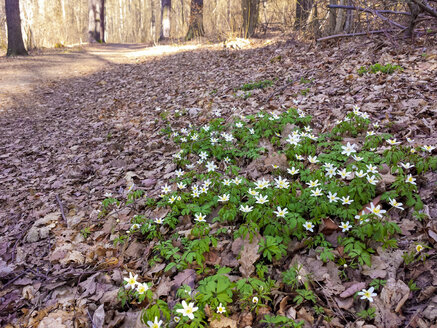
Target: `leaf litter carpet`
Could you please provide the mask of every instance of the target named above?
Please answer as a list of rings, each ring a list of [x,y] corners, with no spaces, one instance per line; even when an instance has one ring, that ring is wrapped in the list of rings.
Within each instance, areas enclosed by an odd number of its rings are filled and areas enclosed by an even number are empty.
[[[314,117],[312,124],[316,131],[325,132],[356,105],[400,139],[410,136],[419,144],[436,145],[437,83],[437,47],[407,47],[396,51],[387,46],[375,50],[370,41],[366,44],[346,43],[335,46],[318,46],[277,40],[273,42],[261,42],[240,50],[226,49],[219,45],[211,45],[141,60],[137,63],[113,65],[87,76],[75,77],[39,87],[4,110],[0,117],[0,325],[35,327],[74,327],[91,327],[91,320],[96,327],[139,327],[138,307],[122,308],[116,295],[127,271],[136,271],[150,279],[162,297],[169,293],[175,278],[163,275],[160,267],[147,267],[152,246],[132,240],[122,247],[113,245],[114,226],[129,227],[130,209],[119,212],[119,223],[113,218],[99,218],[98,211],[106,192],[122,193],[133,183],[150,195],[159,195],[161,183],[169,178],[176,168],[172,156],[177,148],[160,132],[169,121],[174,128],[186,127],[190,124],[205,124],[219,111],[226,120],[256,112],[261,108],[269,112],[280,112],[295,105],[297,99],[300,108]],[[412,279],[421,290],[408,292],[406,298],[392,296],[381,301],[378,321],[366,327],[390,327],[394,326],[429,327],[436,324],[437,308],[436,252],[437,234],[436,172],[428,172],[418,181],[427,219],[419,222],[407,211],[397,218],[402,231],[398,241],[399,250],[374,255],[372,268],[354,274],[355,284],[376,278],[391,280],[385,294],[394,295]],[[345,327],[365,327],[364,321],[347,314],[356,306],[351,299],[335,295],[329,299],[331,322],[319,320],[309,304],[297,307],[294,314],[308,326]],[[431,247],[427,261],[405,269],[400,254],[417,240],[426,241]],[[375,63],[399,63],[405,70],[390,75],[376,74],[357,75],[358,67]],[[257,314],[239,313],[230,317],[230,327],[260,326]],[[266,313],[293,315],[283,295],[277,295]],[[274,81],[273,86],[248,93],[239,90],[243,84],[262,80]],[[316,259],[316,254],[300,251],[299,255],[310,270],[321,270],[322,262]],[[338,279],[326,279],[316,293],[323,296],[323,286],[335,289]],[[85,239],[82,232],[89,227],[89,236]],[[262,162],[256,169],[261,172],[265,169]]]

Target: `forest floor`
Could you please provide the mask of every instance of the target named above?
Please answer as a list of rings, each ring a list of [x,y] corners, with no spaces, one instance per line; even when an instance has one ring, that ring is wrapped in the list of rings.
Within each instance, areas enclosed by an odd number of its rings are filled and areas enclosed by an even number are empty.
[[[163,271],[168,264],[159,253],[159,240],[189,233],[194,227],[188,215],[180,216],[181,224],[174,231],[166,224],[151,238],[132,229],[132,218],[138,214],[165,216],[171,210],[169,206],[156,210],[142,201],[117,207],[102,207],[102,201],[114,197],[124,204],[129,188],[144,191],[146,196],[157,198],[166,182],[174,188],[174,171],[182,165],[173,158],[180,148],[163,131],[204,125],[220,116],[228,123],[261,110],[279,115],[289,108],[296,107],[313,117],[310,125],[313,132],[321,135],[332,128],[356,106],[369,115],[372,123],[379,122],[381,135],[390,134],[408,146],[407,137],[414,139],[412,146],[420,152],[422,145],[437,145],[437,47],[434,40],[419,40],[415,45],[394,46],[381,39],[376,39],[327,44],[300,43],[291,38],[260,41],[224,49],[223,44],[150,47],[109,45],[79,49],[52,51],[25,58],[0,59],[0,325],[6,327],[144,327],[138,317],[147,302],[130,301],[124,308],[117,296],[129,271],[138,275],[140,281],[151,283],[153,295],[173,305],[179,300],[175,292],[182,284],[197,289],[199,281],[214,273],[217,265],[231,268],[230,279],[234,282],[244,278],[268,277],[278,281],[268,292],[249,287],[261,299],[251,305],[243,302],[243,290],[236,291],[227,307],[228,319],[217,320],[208,306],[205,311],[209,327],[268,327],[262,320],[267,315],[280,315],[302,322],[303,327],[437,327],[437,223],[436,170],[410,171],[417,179],[417,192],[424,205],[390,212],[390,219],[401,229],[392,235],[397,241],[397,248],[382,249],[381,242],[371,241],[366,246],[374,249],[371,266],[362,265],[336,241],[344,235],[335,217],[321,225],[313,235],[302,232],[289,240],[286,255],[280,261],[259,255],[258,245],[227,233],[218,235],[218,245],[202,255],[205,262],[201,266],[193,260],[184,267]],[[235,160],[241,165],[241,176],[249,181],[272,176],[271,165],[285,160],[273,147],[276,140],[259,142],[268,152],[252,162]],[[380,164],[381,181],[373,192],[379,197],[393,188],[395,169]],[[403,67],[390,74],[358,74],[358,68],[375,63],[393,63]],[[282,273],[299,265],[305,283],[297,281],[294,289],[284,284]],[[315,241],[317,235],[327,240],[335,260],[323,261]],[[375,285],[374,306],[356,296],[356,292]],[[347,140],[364,147],[365,136],[349,135]],[[182,252],[181,240],[175,238],[172,245]],[[436,150],[422,155],[431,163]],[[413,253],[417,244],[425,246],[422,254]],[[122,245],[113,243],[128,236],[127,231],[132,234]],[[210,223],[218,211],[213,211],[206,220]],[[381,200],[376,196],[371,202],[376,206]],[[284,321],[279,327],[294,326]],[[286,157],[284,166],[290,165],[291,159]],[[262,89],[259,81],[269,81]],[[303,292],[308,299],[297,299]],[[387,201],[380,204],[389,211]],[[281,129],[277,135],[287,138]],[[412,254],[407,264],[405,254]]]
[[[4,56],[0,56],[0,109],[12,104],[15,99],[19,99],[36,88],[49,88],[56,85],[59,81],[88,75],[106,69],[112,65],[123,64],[131,64],[151,57],[163,55],[183,50],[196,49],[198,45],[162,45],[154,47],[140,44],[98,44],[52,49],[35,49],[29,52],[31,56],[10,58]]]

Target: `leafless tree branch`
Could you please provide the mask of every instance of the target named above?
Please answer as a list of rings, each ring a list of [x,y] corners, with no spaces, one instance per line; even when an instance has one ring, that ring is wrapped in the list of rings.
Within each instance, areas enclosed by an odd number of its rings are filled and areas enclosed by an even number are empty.
[[[339,9],[345,9],[361,11],[370,13],[374,13],[375,12],[380,13],[397,14],[406,15],[410,16],[412,14],[408,12],[393,11],[391,10],[372,10],[370,9],[353,6],[341,5],[334,5],[330,4],[329,6],[328,4],[328,8]]]
[[[437,10],[436,10],[428,4],[428,2],[424,0],[410,0],[413,2],[418,5],[421,9],[432,16],[437,18]]]

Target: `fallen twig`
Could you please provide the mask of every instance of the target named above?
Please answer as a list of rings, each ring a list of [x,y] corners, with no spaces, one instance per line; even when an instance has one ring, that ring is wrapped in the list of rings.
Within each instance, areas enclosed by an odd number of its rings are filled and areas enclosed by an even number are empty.
[[[14,282],[23,276],[27,273],[29,272],[29,270],[25,270],[23,271],[15,277],[14,278],[10,280],[2,286],[2,289],[5,290],[6,288],[7,287]]]
[[[327,304],[333,313],[335,313],[338,315],[340,315],[347,323],[347,320],[344,315],[343,312],[333,298],[325,292],[323,287],[319,282],[315,280],[314,282],[318,284],[321,289],[321,290],[327,301]],[[333,309],[328,299],[332,300],[331,301],[335,306],[338,310],[338,312]]]
[[[12,249],[12,264],[15,260],[16,256],[16,249],[18,244],[22,239],[23,235],[26,234],[29,229],[32,224],[33,226],[33,222],[29,222],[16,238],[14,245]],[[23,214],[21,214],[20,219],[20,221],[23,216]]]
[[[337,38],[346,37],[350,37],[361,36],[371,34],[378,34],[395,31],[393,30],[376,30],[374,31],[361,32],[346,34],[341,34],[333,35],[325,37],[320,38],[316,40],[317,42]]]
[[[406,29],[407,27],[404,26],[391,20],[377,12],[378,11],[373,11],[373,13],[384,21],[389,23],[390,24],[402,29]]]
[[[94,323],[90,313],[88,309],[87,308],[87,313],[92,325],[92,328],[96,328],[97,327]]]
[[[411,324],[418,315],[423,311],[426,306],[428,306],[431,301],[431,297],[427,302],[419,307],[414,314],[410,319],[406,326],[404,327],[406,328],[410,327]]]
[[[331,4],[327,6],[329,7],[327,8],[336,9],[344,9],[361,11],[371,13],[377,12],[378,13],[398,14],[411,16],[411,13],[407,12],[403,12],[388,10],[373,10],[366,8],[358,7],[354,6],[342,5],[335,5]]]
[[[265,100],[265,102],[267,102],[276,94],[281,92],[287,88],[289,86],[293,84],[293,81],[289,82],[285,85],[276,90],[275,90],[271,93],[270,94]]]
[[[59,205],[61,212],[62,217],[65,223],[67,223],[67,218],[66,220],[64,209],[61,201],[59,195],[56,194],[56,199]]]

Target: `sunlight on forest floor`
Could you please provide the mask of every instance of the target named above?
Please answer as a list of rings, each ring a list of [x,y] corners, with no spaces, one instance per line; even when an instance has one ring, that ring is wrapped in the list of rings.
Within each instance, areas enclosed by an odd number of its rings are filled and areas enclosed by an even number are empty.
[[[105,45],[94,45],[85,47],[81,47],[40,50],[28,57],[6,58],[0,58],[0,112],[8,105],[12,103],[25,93],[32,91],[35,87],[39,87],[62,80],[91,74],[110,65],[136,63],[143,61],[150,57],[162,56],[179,52],[194,50],[203,46],[199,44],[177,45],[160,45],[152,47],[142,44],[109,44]]]
[[[128,45],[124,44],[111,44],[101,47],[94,47],[90,48],[87,52],[93,55],[100,56],[104,58],[109,59],[115,63],[121,58],[133,58],[138,59],[144,57],[157,56],[161,56],[169,54],[176,53],[181,51],[185,51],[194,50],[203,46],[199,45],[160,45],[152,47],[144,47],[144,45],[138,44],[132,44]]]
[[[92,74],[111,65],[139,63],[148,59],[172,54],[200,49],[223,49],[224,43],[202,44],[196,43],[161,45],[151,46],[144,44],[95,44],[88,46],[79,46],[56,49],[40,49],[31,51],[29,57],[16,57],[12,58],[0,57],[0,112],[4,111],[6,107],[18,102],[21,97],[38,87],[53,86],[61,80]],[[259,42],[247,41],[243,44],[238,39],[229,41],[225,46],[234,49],[246,49],[269,44],[273,40],[263,40]]]

